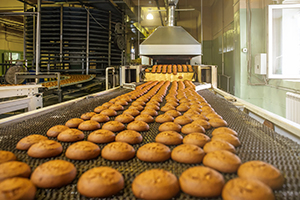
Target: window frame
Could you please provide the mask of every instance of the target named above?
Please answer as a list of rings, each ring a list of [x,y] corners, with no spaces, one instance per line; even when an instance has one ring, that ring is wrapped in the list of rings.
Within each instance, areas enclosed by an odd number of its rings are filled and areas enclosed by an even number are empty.
[[[296,8],[300,9],[300,4],[277,4],[275,5],[268,5],[268,48],[268,54],[267,58],[268,60],[267,75],[268,79],[300,79],[300,74],[298,74],[295,76],[288,76],[285,74],[274,74],[272,71],[274,67],[273,64],[273,51],[272,53],[273,45],[273,10],[278,9],[291,9]]]

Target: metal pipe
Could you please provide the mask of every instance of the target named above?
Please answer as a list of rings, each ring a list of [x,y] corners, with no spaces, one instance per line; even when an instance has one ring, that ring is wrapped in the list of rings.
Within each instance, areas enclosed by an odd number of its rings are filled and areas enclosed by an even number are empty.
[[[168,26],[174,26],[175,24],[175,5],[169,5],[168,10]]]
[[[36,15],[34,15],[33,18],[33,42],[32,40],[33,46],[33,52],[32,63],[32,67],[33,69],[35,64],[36,50]],[[33,10],[36,11],[36,9],[34,6]]]
[[[26,29],[25,28],[26,20],[24,15],[23,20],[23,25],[24,23],[23,30],[23,43],[24,41],[23,46],[23,60],[26,60]],[[24,4],[24,12],[26,12],[27,6],[28,5]]]
[[[108,65],[110,68],[111,64],[111,44],[112,40],[111,42],[112,37],[111,24],[111,11],[109,11],[109,30],[108,34],[109,38],[108,45]]]
[[[161,12],[159,12],[161,23],[162,26],[164,26],[164,25]],[[160,9],[159,5],[158,0],[156,0],[156,3],[158,11],[160,11]]]
[[[106,90],[108,90],[108,72],[110,69],[113,70],[112,77],[113,75],[113,89],[115,87],[114,78],[115,68],[113,67],[107,67],[106,70]]]
[[[37,24],[36,35],[36,74],[37,76],[40,70],[39,68],[40,60],[40,44],[41,28],[41,0],[38,0],[37,3],[37,10],[38,8],[37,13],[38,11],[37,16],[37,22],[36,26]],[[37,79],[36,77],[36,83],[40,82],[39,81],[38,77]]]
[[[61,5],[60,12],[60,62],[62,62],[63,58],[63,5]]]
[[[86,75],[90,74],[89,73],[89,23],[90,25],[89,20],[90,22],[89,17],[89,13],[88,11],[87,14],[87,36],[86,43],[87,41],[86,48]],[[89,7],[86,9],[89,11]]]

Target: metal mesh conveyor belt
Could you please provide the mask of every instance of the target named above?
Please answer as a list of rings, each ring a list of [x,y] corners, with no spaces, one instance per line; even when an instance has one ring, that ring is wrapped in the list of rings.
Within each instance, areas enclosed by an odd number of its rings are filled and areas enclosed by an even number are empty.
[[[68,119],[77,117],[86,112],[91,111],[97,106],[119,95],[129,92],[131,90],[119,89],[108,94],[93,98],[83,100],[65,107],[51,111],[46,114],[29,119],[0,128],[0,149],[5,150],[12,151],[20,161],[26,162],[33,170],[39,165],[47,161],[55,159],[61,159],[71,161],[76,167],[78,171],[76,179],[70,184],[64,187],[57,189],[38,189],[36,199],[53,199],[57,200],[64,199],[88,199],[77,192],[76,185],[79,177],[87,170],[98,166],[110,166],[118,170],[123,174],[125,181],[125,187],[118,195],[105,199],[135,199],[131,189],[131,184],[136,176],[147,169],[160,168],[170,171],[179,177],[184,170],[195,165],[185,164],[181,164],[171,160],[161,163],[146,163],[135,158],[125,162],[114,162],[106,160],[100,157],[96,159],[87,161],[74,161],[65,157],[65,152],[70,143],[62,143],[64,151],[59,157],[48,159],[37,159],[29,157],[25,151],[16,150],[15,146],[20,139],[31,134],[41,134],[46,135],[46,131],[52,126],[65,123]],[[276,133],[253,119],[222,98],[218,97],[208,90],[204,90],[199,92],[228,123],[230,127],[238,132],[242,146],[237,148],[237,154],[243,162],[251,160],[258,160],[265,161],[275,166],[281,170],[286,178],[286,182],[282,189],[274,192],[277,199],[295,200],[300,198],[300,145]],[[155,137],[158,133],[159,123],[151,123],[149,132],[142,132],[144,139],[142,144],[136,145],[132,145],[136,150],[145,143],[154,142]],[[175,199],[198,199],[185,194],[182,191]],[[236,174],[223,174],[226,181],[237,176]],[[212,129],[206,132],[210,137]],[[86,137],[91,132],[85,131]],[[102,148],[106,145],[98,145]],[[171,145],[171,150],[175,147]],[[222,199],[220,197],[214,199]]]

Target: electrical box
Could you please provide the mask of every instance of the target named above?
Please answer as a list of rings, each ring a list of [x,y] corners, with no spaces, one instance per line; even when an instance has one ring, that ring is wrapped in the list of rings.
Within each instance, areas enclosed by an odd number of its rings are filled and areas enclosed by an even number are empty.
[[[255,57],[255,64],[254,62],[255,68],[255,74],[266,75],[267,73],[267,54],[265,53],[260,53],[262,54],[257,54]]]

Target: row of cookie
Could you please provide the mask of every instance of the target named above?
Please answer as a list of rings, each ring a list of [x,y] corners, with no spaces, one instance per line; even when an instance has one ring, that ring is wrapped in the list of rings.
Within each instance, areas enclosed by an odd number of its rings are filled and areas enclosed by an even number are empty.
[[[153,65],[152,70],[151,68],[151,73],[160,73],[164,74],[168,73],[169,74],[174,73],[172,74],[177,75],[177,72],[193,72],[193,69],[191,65],[174,65],[168,64],[170,65]],[[150,72],[150,70],[148,69],[144,70],[147,72]]]

